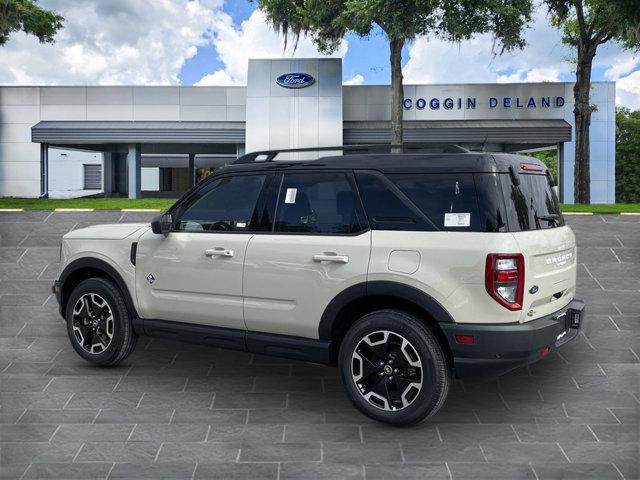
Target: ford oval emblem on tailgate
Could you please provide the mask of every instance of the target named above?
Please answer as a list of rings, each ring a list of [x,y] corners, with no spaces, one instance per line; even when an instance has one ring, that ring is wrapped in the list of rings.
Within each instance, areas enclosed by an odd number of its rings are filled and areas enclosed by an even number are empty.
[[[281,86],[285,88],[291,88],[295,89],[307,87],[315,83],[315,79],[311,75],[304,73],[287,73],[282,75],[281,75],[276,78],[276,83]]]

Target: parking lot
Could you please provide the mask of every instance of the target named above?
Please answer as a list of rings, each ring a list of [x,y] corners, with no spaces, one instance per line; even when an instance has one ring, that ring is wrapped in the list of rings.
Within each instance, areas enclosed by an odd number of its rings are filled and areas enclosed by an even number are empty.
[[[89,367],[72,349],[49,287],[57,275],[60,238],[65,232],[91,224],[150,220],[152,213],[93,212],[0,212],[0,477],[5,478],[108,478],[395,479],[639,478],[640,356],[640,216],[575,216],[566,218],[578,237],[578,297],[585,300],[592,330],[545,360],[497,379],[454,383],[447,403],[435,417],[416,427],[398,429],[378,424],[357,412],[346,399],[335,369],[293,361],[141,337],[135,352],[121,366],[110,368]]]

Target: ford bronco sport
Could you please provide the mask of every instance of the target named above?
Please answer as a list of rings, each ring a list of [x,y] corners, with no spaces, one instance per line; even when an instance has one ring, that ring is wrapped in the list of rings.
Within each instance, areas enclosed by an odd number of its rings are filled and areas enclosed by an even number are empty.
[[[319,160],[277,160],[277,155],[299,155],[305,150],[250,153],[204,179],[149,225],[141,224],[98,225],[69,232],[62,240],[62,272],[53,287],[74,348],[81,357],[97,365],[114,365],[133,351],[138,335],[154,336],[338,366],[347,395],[359,410],[376,420],[399,425],[416,423],[435,413],[445,401],[453,376],[500,374],[548,355],[579,334],[585,303],[574,299],[576,283],[576,246],[574,234],[564,222],[547,168],[535,159],[511,154],[472,153],[452,145],[440,153],[362,153],[349,146],[324,149]]]

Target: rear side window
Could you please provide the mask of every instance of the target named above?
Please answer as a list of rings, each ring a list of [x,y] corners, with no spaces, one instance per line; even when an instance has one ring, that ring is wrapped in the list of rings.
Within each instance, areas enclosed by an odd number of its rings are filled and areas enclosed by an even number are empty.
[[[388,176],[434,224],[439,230],[450,231],[482,231],[473,174],[462,173],[454,174],[397,174]]]
[[[564,225],[564,220],[561,214],[558,201],[547,175],[519,173],[520,185],[514,185],[509,175],[505,174],[500,176],[506,209],[506,213],[510,231],[524,231],[545,229],[558,227]]]
[[[370,172],[356,172],[356,178],[366,211],[372,228],[378,230],[425,231],[433,231],[437,229],[427,221],[424,215],[401,198],[402,193],[391,181],[381,174]]]
[[[275,226],[275,232],[330,234],[348,234],[361,232],[366,229],[366,224],[358,196],[355,191],[353,183],[345,173],[336,172],[334,173],[298,173],[284,174],[278,198]]]

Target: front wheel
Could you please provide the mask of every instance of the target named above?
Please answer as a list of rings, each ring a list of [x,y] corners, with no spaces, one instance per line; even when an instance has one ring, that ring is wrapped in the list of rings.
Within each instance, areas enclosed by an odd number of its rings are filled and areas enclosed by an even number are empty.
[[[78,354],[86,360],[97,365],[114,365],[120,362],[132,352],[137,340],[137,336],[133,330],[130,317],[122,293],[114,283],[104,278],[92,278],[83,281],[72,290],[66,309],[67,331],[73,347]]]
[[[446,355],[436,336],[420,319],[406,312],[394,310],[381,310],[366,315],[357,321],[347,333],[340,347],[339,367],[343,383],[352,402],[362,413],[376,420],[395,425],[408,425],[417,423],[436,413],[443,404],[447,396],[451,381],[451,369]]]

